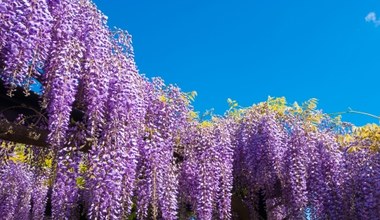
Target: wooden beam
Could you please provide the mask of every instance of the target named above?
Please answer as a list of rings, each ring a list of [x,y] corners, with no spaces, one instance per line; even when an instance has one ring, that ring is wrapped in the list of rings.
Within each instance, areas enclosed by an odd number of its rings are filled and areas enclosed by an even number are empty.
[[[15,123],[11,123],[4,119],[0,120],[0,139],[28,145],[31,145],[43,147],[48,147],[48,145],[46,141],[47,140],[48,132],[47,130],[43,130],[38,128],[31,128],[27,126],[14,124]]]
[[[25,125],[21,125],[14,122],[19,115],[21,114],[29,118],[34,116],[38,117],[43,116],[46,124],[48,116],[45,110],[41,108],[40,103],[42,99],[41,95],[35,93],[31,91],[28,96],[25,95],[24,88],[18,87],[14,90],[12,98],[6,94],[8,90],[2,80],[0,80],[0,112],[1,116],[0,123],[0,139],[28,145],[31,145],[43,147],[50,147],[46,140],[49,133],[48,129],[41,129],[35,126],[29,126],[34,122],[27,121]],[[73,108],[70,116],[73,121],[82,121],[85,113],[79,109]],[[82,149],[84,151],[88,150],[89,146],[85,146],[88,148]]]

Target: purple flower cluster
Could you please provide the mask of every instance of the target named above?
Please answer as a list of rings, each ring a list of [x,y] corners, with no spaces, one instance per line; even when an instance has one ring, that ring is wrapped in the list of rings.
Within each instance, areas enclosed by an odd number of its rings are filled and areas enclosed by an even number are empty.
[[[151,206],[151,214],[154,219],[160,216],[165,219],[176,219],[178,210],[177,198],[178,196],[178,168],[175,162],[174,154],[176,141],[180,137],[182,130],[187,123],[187,116],[188,110],[186,102],[183,95],[177,87],[171,86],[165,86],[163,81],[158,78],[154,78],[152,83],[146,84],[146,107],[145,124],[143,142],[140,148],[140,159],[137,186],[137,207],[139,216],[142,218],[148,217],[149,206]]]
[[[90,219],[127,219],[133,211],[139,219],[176,219],[196,215],[197,219],[232,219],[232,201],[242,201],[253,219],[303,219],[306,213],[313,219],[376,219],[380,214],[380,154],[369,149],[374,148],[368,140],[353,140],[352,146],[360,145],[358,152],[347,152],[337,139],[338,135],[352,132],[349,126],[340,125],[326,116],[320,123],[306,118],[300,114],[272,109],[268,104],[260,104],[235,114],[231,111],[224,117],[214,117],[209,121],[199,121],[194,115],[188,96],[175,86],[165,84],[161,78],[150,80],[139,74],[135,63],[131,37],[127,32],[120,30],[111,31],[106,24],[107,19],[90,0],[2,0],[0,4],[0,78],[12,89],[17,86],[24,86],[27,90],[31,80],[38,80],[44,85],[41,105],[47,111],[50,149],[41,150],[36,146],[25,146],[16,159],[12,157],[16,144],[0,140],[0,217],[6,219],[43,219],[49,187],[51,191],[52,218],[57,219],[77,219],[84,215]],[[35,124],[45,130],[46,124]],[[309,108],[307,114],[313,114]]]
[[[233,179],[232,173],[233,163],[233,146],[231,143],[231,135],[228,128],[229,122],[215,118],[213,124],[197,124],[191,128],[186,134],[191,136],[185,139],[188,140],[184,155],[184,160],[181,167],[180,186],[181,184],[180,195],[184,201],[192,206],[196,214],[198,219],[212,219],[216,218],[223,219],[231,219],[231,203]]]
[[[0,213],[2,214],[2,218],[7,219],[27,219],[31,208],[30,203],[32,191],[33,174],[23,165],[13,163],[9,163],[9,164],[2,167],[1,166],[0,188],[1,189],[0,196]]]
[[[364,149],[359,152],[347,154],[344,155],[346,168],[350,172],[347,172],[347,181],[344,189],[345,191],[343,203],[345,210],[349,210],[344,213],[346,218],[349,217],[359,219],[376,219],[380,212],[379,203],[380,205],[380,194],[379,192],[380,186],[379,182],[380,178],[380,168],[379,153],[375,154],[365,149]]]
[[[77,102],[85,106],[87,118],[88,129],[88,135],[92,137],[96,137],[100,135],[101,130],[105,124],[106,107],[110,78],[112,71],[114,59],[112,57],[112,40],[110,36],[111,33],[106,25],[107,18],[101,13],[99,13],[95,5],[89,1],[84,1],[80,10],[79,15],[82,16],[81,34],[80,39],[82,39],[85,48],[82,66],[84,74],[81,75],[80,88],[77,97]]]
[[[288,147],[286,154],[286,163],[285,170],[287,177],[284,188],[285,188],[285,200],[290,204],[289,211],[292,217],[296,219],[301,218],[304,210],[307,205],[308,198],[307,185],[307,149],[313,147],[313,142],[308,140],[307,133],[303,130],[296,124],[292,129],[290,137],[287,143]]]
[[[78,11],[78,4],[68,0],[56,2],[52,1],[51,6],[51,13],[53,16],[52,42],[48,59],[46,62],[46,71],[44,75],[45,79],[45,96],[48,101],[49,125],[50,134],[49,135],[49,142],[55,150],[59,150],[63,146],[70,121],[70,115],[77,90],[79,77],[82,69],[81,64],[81,60],[83,57],[83,44],[75,32],[74,24]]]
[[[235,142],[236,146],[234,162],[234,180],[235,188],[246,191],[242,196],[248,206],[253,208],[250,210],[252,218],[258,215],[257,210],[257,203],[259,194],[264,192],[268,206],[271,208],[268,216],[282,216],[283,213],[282,206],[277,203],[276,207],[272,203],[278,199],[279,193],[278,187],[284,185],[288,178],[284,177],[286,164],[286,151],[290,146],[286,147],[287,133],[283,128],[274,114],[267,110],[252,108],[246,113],[239,125],[235,133]]]
[[[235,133],[234,142],[236,146],[234,168],[234,182],[235,190],[250,208],[252,218],[258,218],[258,206],[260,195],[264,194],[264,199],[267,211],[267,217],[274,219],[290,218],[295,219],[302,219],[307,211],[312,219],[371,219],[378,214],[379,194],[377,193],[379,176],[378,153],[363,150],[357,153],[349,153],[344,151],[337,141],[337,133],[324,127],[320,129],[309,121],[291,114],[281,115],[275,113],[262,106],[255,106],[247,111],[240,122],[240,126]]]
[[[138,75],[133,59],[133,54],[124,54],[124,47],[131,47],[130,42],[130,37],[127,33],[119,32],[119,36],[115,40],[114,45],[114,54],[112,59],[111,77],[109,81],[108,97],[105,116],[106,123],[100,136],[90,153],[90,176],[88,180],[89,198],[89,216],[94,219],[102,219],[106,218],[119,219],[129,214],[132,203],[132,199],[135,182],[136,170],[138,155],[138,147],[141,132],[140,123],[143,119],[143,97],[139,90],[144,80]]]
[[[78,216],[79,188],[76,181],[79,176],[79,164],[81,160],[81,155],[78,155],[77,151],[70,146],[67,146],[60,150],[59,149],[57,166],[55,170],[55,181],[53,186],[52,199],[52,217],[55,219],[63,219],[67,218],[72,219]]]
[[[51,37],[52,18],[47,1],[43,0],[29,1],[30,0],[18,1],[5,0],[0,3],[0,31],[1,35],[0,40],[0,57],[4,58],[4,68],[2,72],[1,77],[6,83],[12,87],[23,85],[27,88],[31,80],[31,77],[37,77],[39,74],[37,70],[39,63],[46,60],[51,41]]]
[[[33,173],[30,167],[26,165],[12,162],[9,163],[0,167],[0,210],[1,218],[6,220],[21,219],[42,219],[44,215],[46,200],[47,188],[46,177],[42,176],[37,177]]]
[[[32,203],[31,201],[32,207],[30,219],[43,219],[45,214],[45,210],[47,202],[48,184],[48,179],[46,176],[42,175],[35,175],[34,178],[33,186],[33,190],[31,195]]]

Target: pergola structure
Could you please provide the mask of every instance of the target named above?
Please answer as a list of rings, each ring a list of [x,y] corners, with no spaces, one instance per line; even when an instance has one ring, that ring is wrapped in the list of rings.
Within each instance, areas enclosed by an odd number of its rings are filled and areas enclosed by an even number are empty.
[[[0,139],[17,143],[42,147],[48,147],[47,139],[49,131],[47,127],[48,117],[46,110],[41,107],[42,96],[32,91],[27,94],[25,93],[25,89],[21,87],[17,87],[10,97],[8,93],[8,89],[0,79]],[[77,109],[73,109],[71,117],[74,121],[80,121],[83,117],[83,112]],[[88,145],[81,150],[86,151],[90,148]],[[18,120],[19,115],[23,115],[23,120]]]
[[[47,140],[49,132],[47,126],[48,120],[48,116],[45,110],[41,106],[42,96],[32,91],[28,94],[25,93],[25,89],[21,87],[16,88],[14,92],[9,97],[8,90],[3,81],[0,80],[0,139],[17,143],[36,146],[45,148],[49,147]],[[232,207],[235,213],[238,215],[239,219],[248,219],[249,213],[245,206],[243,205],[238,197],[234,196],[232,202]],[[72,110],[71,118],[75,121],[80,121],[83,117],[83,112],[77,109]],[[263,200],[259,205],[258,209],[262,219],[266,219],[266,214]],[[80,149],[83,151],[88,151],[91,145],[89,144]],[[23,115],[23,120],[18,120],[19,115]],[[41,124],[46,125],[45,128],[41,128]],[[51,197],[51,192],[49,192],[47,197]],[[51,208],[49,204],[48,204],[47,209]],[[48,203],[51,202],[48,198]],[[180,155],[174,155],[178,157]]]
[[[48,134],[47,130],[37,127],[35,123],[44,123],[40,120],[46,120],[48,116],[44,112],[40,105],[40,96],[33,92],[26,95],[23,88],[20,87],[15,90],[11,98],[8,94],[8,89],[4,85],[3,81],[0,81],[0,112],[2,117],[0,120],[0,139],[30,145],[45,147],[47,147],[46,139]],[[20,114],[24,115],[26,119],[22,122],[17,122],[17,119]]]

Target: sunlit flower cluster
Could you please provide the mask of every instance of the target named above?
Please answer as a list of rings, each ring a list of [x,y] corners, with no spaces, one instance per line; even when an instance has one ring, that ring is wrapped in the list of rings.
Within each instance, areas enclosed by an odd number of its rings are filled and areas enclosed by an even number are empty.
[[[192,217],[203,220],[240,218],[297,219],[309,218],[314,219],[377,219],[380,214],[380,130],[378,125],[370,125],[360,128],[353,127],[316,110],[316,100],[312,99],[302,105],[287,106],[285,98],[270,98],[265,102],[246,109],[238,109],[236,101],[228,100],[230,108],[224,116],[211,116],[211,120],[201,120],[190,105],[195,93],[184,93],[175,85],[166,85],[161,78],[148,79],[139,73],[135,63],[131,37],[126,31],[108,29],[107,19],[90,0],[2,0],[0,4],[0,76],[11,96],[16,87],[23,87],[28,95],[31,82],[39,82],[44,86],[40,97],[41,115],[46,116],[48,124],[34,122],[32,128],[48,129],[47,149],[0,140],[0,215],[2,219],[42,219],[46,216],[56,219],[77,219],[85,217],[89,219],[186,219]],[[235,201],[250,213],[245,217],[232,207]]]

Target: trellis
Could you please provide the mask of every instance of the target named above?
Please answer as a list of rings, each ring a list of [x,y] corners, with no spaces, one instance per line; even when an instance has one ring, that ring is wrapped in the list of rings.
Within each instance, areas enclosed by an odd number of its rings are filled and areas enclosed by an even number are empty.
[[[16,143],[35,146],[39,147],[48,148],[47,138],[49,133],[48,129],[43,129],[39,127],[34,123],[36,118],[39,122],[43,119],[47,123],[47,115],[45,111],[41,106],[42,96],[34,92],[27,94],[25,93],[25,89],[21,87],[17,87],[10,97],[8,93],[8,89],[0,79],[0,113],[2,117],[0,120],[0,139]],[[239,219],[249,219],[249,213],[247,209],[238,197],[234,196],[232,200],[232,208],[235,214],[237,214]],[[81,121],[84,113],[77,109],[73,109],[71,116],[74,121]],[[266,219],[265,203],[262,199],[258,207],[258,213],[261,215],[259,219]],[[51,191],[49,189],[48,197],[47,214],[49,215],[51,207],[50,203]],[[17,123],[17,117],[22,114],[27,119]],[[90,149],[90,143],[80,149],[85,152]],[[175,158],[182,160],[183,158],[175,152]]]

